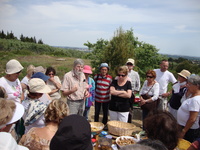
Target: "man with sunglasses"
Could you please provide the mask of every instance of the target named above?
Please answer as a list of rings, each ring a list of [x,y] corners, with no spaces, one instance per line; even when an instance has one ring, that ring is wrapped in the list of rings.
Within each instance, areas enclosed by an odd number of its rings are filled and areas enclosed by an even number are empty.
[[[138,73],[139,72],[137,72],[133,70],[135,66],[135,62],[134,59],[129,58],[126,63],[127,66],[129,71],[128,73],[128,77],[131,79],[132,93],[133,93],[132,96],[133,96],[132,99],[136,98],[135,97],[135,94],[138,94],[140,89],[140,77]],[[131,123],[132,117],[132,111],[130,110],[128,122]]]
[[[176,78],[174,76],[171,72],[168,71],[169,64],[168,60],[162,60],[160,64],[160,69],[154,69],[154,70],[156,73],[156,80],[159,84],[159,93],[160,103],[158,107],[158,109],[163,110],[167,110],[167,104],[168,100],[167,97],[170,96],[170,92],[167,92],[168,88],[168,84],[171,82],[173,84],[177,82]]]

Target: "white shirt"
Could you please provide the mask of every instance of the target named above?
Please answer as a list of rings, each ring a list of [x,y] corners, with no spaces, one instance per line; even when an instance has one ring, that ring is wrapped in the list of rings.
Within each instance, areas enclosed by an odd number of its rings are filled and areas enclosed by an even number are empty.
[[[128,72],[128,76],[131,80],[132,91],[134,92],[135,91],[139,91],[140,89],[140,78],[138,72],[137,72],[133,70],[132,70]]]
[[[146,79],[141,89],[139,94],[142,95],[142,94],[146,94],[148,92],[149,95],[153,96],[152,99],[154,101],[158,99],[159,95],[159,84],[157,81],[153,86],[153,88],[151,84],[151,86],[147,86],[147,81]]]
[[[169,83],[172,82],[170,83],[175,83],[177,81],[173,74],[167,70],[168,71],[163,72],[162,73],[160,69],[154,69],[154,70],[156,73],[156,79],[155,79],[159,84],[160,89],[159,91],[159,95],[163,95],[162,94],[167,92],[167,88]]]
[[[1,86],[5,89],[6,93],[8,96],[8,98],[6,99],[13,100],[20,103],[21,100],[20,99],[22,93],[22,89],[19,79],[16,79],[16,80],[12,82],[8,80],[4,77],[1,77],[0,80],[0,86]]]
[[[27,76],[25,76],[21,81],[21,83],[25,83],[23,84],[28,85],[28,82],[29,80]]]
[[[183,102],[181,106],[178,110],[177,114],[177,118],[178,124],[183,125],[181,126],[185,126],[187,121],[188,120],[190,115],[190,111],[198,112],[198,116],[195,122],[191,127],[190,129],[197,129],[199,128],[199,124],[200,110],[200,96],[197,96],[190,98],[184,101]]]

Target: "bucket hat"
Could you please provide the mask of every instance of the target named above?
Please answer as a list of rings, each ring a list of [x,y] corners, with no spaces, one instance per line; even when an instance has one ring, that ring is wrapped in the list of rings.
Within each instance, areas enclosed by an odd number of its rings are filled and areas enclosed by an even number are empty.
[[[129,58],[126,63],[126,64],[129,63],[133,64],[133,66],[135,66],[135,62],[134,59]]]
[[[46,82],[50,77],[41,72],[38,72],[34,74],[30,77],[33,78],[39,78]]]
[[[181,76],[186,79],[192,74],[187,70],[183,69],[180,73],[177,74]]]
[[[5,73],[8,74],[12,74],[20,72],[23,68],[24,70],[24,68],[20,63],[20,62],[15,59],[11,59],[11,60],[7,62],[6,66],[6,70]]]
[[[3,150],[27,150],[29,149],[25,147],[17,144],[17,143],[10,133],[4,132],[0,132],[0,140],[1,138],[0,143],[0,149]]]
[[[52,139],[50,145],[50,150],[92,150],[91,135],[91,128],[89,123],[84,117],[79,115],[74,114],[64,118],[60,124],[58,129],[56,133]]]
[[[33,79],[29,80],[28,84],[29,90],[30,92],[35,93],[47,93],[51,92],[51,90],[45,83],[42,79],[36,78],[31,78]]]
[[[107,63],[101,63],[100,67],[98,68],[101,69],[103,67],[107,67],[109,70],[109,67]]]
[[[85,73],[92,74],[92,70],[90,66],[89,65],[85,65],[83,69],[83,73]]]

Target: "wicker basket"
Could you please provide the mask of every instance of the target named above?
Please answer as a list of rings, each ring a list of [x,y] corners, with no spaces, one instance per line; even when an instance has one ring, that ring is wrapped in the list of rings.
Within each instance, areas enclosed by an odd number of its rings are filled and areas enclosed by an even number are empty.
[[[131,136],[133,132],[136,127],[134,124],[124,122],[118,121],[110,121],[107,123],[108,127],[108,132],[111,134],[119,136]]]
[[[100,122],[90,122],[91,127],[91,131],[94,132],[98,133],[102,131],[104,127],[104,124]]]

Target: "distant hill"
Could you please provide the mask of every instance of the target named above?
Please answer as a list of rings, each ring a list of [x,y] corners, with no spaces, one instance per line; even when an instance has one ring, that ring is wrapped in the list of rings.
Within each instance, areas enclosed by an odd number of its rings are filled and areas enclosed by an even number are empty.
[[[174,59],[177,59],[181,57],[192,61],[200,61],[200,57],[191,56],[177,55],[163,54],[160,55],[166,55],[164,56],[170,57]]]

